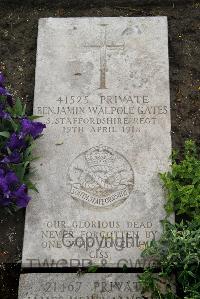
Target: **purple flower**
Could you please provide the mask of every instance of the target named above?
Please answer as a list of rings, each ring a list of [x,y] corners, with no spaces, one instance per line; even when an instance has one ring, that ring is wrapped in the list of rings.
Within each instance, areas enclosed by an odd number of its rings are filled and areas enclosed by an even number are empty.
[[[12,107],[13,105],[13,100],[12,96],[5,87],[0,87],[0,97],[1,95],[6,96],[7,103]]]
[[[5,177],[4,173],[5,172],[1,173],[0,180],[0,188],[1,192],[6,193],[7,193],[8,189],[9,191],[8,184]]]
[[[22,208],[27,206],[29,201],[30,201],[31,198],[27,195],[27,188],[25,184],[22,184],[18,189],[17,191],[13,192],[13,194],[15,198],[15,202],[18,207]]]
[[[15,133],[13,133],[8,140],[6,144],[6,148],[7,147],[12,151],[17,150],[15,149],[20,150],[26,147],[26,143],[25,141],[22,137]]]
[[[4,175],[5,171],[5,170],[1,168],[0,171],[0,177]]]
[[[4,108],[2,104],[0,104],[0,118],[3,119],[10,119],[11,117],[9,113],[4,111],[3,108]]]
[[[26,118],[22,118],[21,123],[22,128],[21,132],[22,136],[30,135],[35,139],[41,134],[44,128],[46,128],[46,125],[40,122],[34,122]]]
[[[0,72],[0,85],[1,87],[4,86],[5,80],[4,76],[2,72]]]
[[[28,196],[27,192],[27,188],[25,184],[20,184],[19,180],[16,175],[13,171],[8,171],[7,173],[2,169],[0,169],[0,205],[5,206],[7,206],[11,204],[14,204],[21,208],[26,207],[31,198]]]
[[[0,84],[0,95],[4,95],[4,97],[7,93],[7,90],[2,86]]]
[[[14,190],[14,189],[19,182],[18,178],[17,177],[14,172],[10,171],[7,173],[2,169],[0,173],[0,205],[7,206],[12,203],[13,197],[12,190]]]
[[[15,150],[16,151],[14,151],[9,155],[4,157],[0,162],[2,163],[6,163],[6,164],[10,163],[14,163],[15,164],[20,163],[21,159],[20,153],[19,152]]]
[[[15,173],[12,171],[8,171],[6,175],[5,176],[6,180],[10,187],[13,187],[13,185],[19,183],[19,180]]]

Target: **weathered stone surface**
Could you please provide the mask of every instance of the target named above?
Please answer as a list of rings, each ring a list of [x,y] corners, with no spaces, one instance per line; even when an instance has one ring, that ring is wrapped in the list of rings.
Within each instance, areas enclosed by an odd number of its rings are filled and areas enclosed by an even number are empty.
[[[140,258],[141,249],[153,238],[157,238],[161,231],[160,221],[164,216],[164,192],[157,173],[168,170],[169,162],[168,158],[171,151],[168,64],[168,50],[167,19],[163,17],[144,17],[140,18],[95,18],[41,19],[39,24],[34,113],[42,116],[47,128],[43,138],[39,140],[36,155],[41,157],[34,163],[38,171],[35,178],[40,194],[35,194],[27,210],[23,254],[23,267],[57,267],[86,266],[91,263],[110,267],[126,265],[130,267],[143,267],[147,261]]]
[[[89,299],[142,299],[140,284],[139,285],[137,274],[105,273],[81,274],[81,275],[65,273],[45,273],[41,274],[38,273],[34,274],[25,274],[20,276],[19,291],[18,299]]]

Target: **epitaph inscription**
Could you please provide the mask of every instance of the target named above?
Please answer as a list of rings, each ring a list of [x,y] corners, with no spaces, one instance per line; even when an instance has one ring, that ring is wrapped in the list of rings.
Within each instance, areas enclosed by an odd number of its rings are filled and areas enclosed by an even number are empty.
[[[39,140],[35,155],[41,158],[32,164],[38,171],[33,179],[40,193],[32,194],[33,199],[27,209],[26,215],[22,263],[24,267],[86,267],[93,264],[105,267],[144,267],[155,262],[141,257],[142,250],[150,244],[151,240],[159,238],[162,229],[160,221],[165,217],[164,204],[164,191],[158,173],[167,171],[170,163],[169,158],[171,153],[169,81],[167,19],[163,17],[150,17],[134,18],[53,18],[41,19],[39,23],[34,104],[34,114],[42,116],[42,120],[47,126],[44,136]]]

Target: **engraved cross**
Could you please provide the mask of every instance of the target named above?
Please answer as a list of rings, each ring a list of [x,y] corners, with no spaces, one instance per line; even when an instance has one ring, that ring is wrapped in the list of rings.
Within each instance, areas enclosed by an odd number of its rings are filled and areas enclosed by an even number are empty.
[[[112,50],[118,48],[122,50],[124,50],[124,44],[120,44],[116,45],[113,43],[107,43],[107,35],[106,26],[108,26],[108,24],[100,24],[101,28],[101,41],[99,45],[89,45],[85,47],[97,48],[100,49],[100,85],[99,89],[106,89],[106,81],[107,63],[107,50]]]

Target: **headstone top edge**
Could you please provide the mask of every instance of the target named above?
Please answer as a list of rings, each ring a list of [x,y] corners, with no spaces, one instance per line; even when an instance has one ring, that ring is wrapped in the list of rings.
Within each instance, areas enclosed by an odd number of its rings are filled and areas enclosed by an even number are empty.
[[[166,16],[140,16],[126,17],[122,16],[116,17],[87,17],[83,16],[85,17],[55,17],[39,18],[38,25],[39,32],[44,28],[46,27],[53,26],[57,24],[62,25],[62,24],[66,26],[72,22],[76,22],[80,23],[86,21],[86,20],[95,22],[96,21],[105,21],[105,20],[110,22],[115,23],[115,21],[124,20],[131,21],[149,21],[158,22],[164,26],[165,26],[165,29],[168,25],[168,17]]]
[[[126,17],[122,16],[114,17],[91,17],[93,16],[88,17],[84,16],[85,17],[53,17],[39,18],[39,23],[50,20],[52,21],[77,20],[94,19],[94,20],[99,19],[99,20],[108,19],[112,20],[123,19],[128,19],[126,20],[135,19],[155,19],[168,20],[168,16],[138,16]]]

